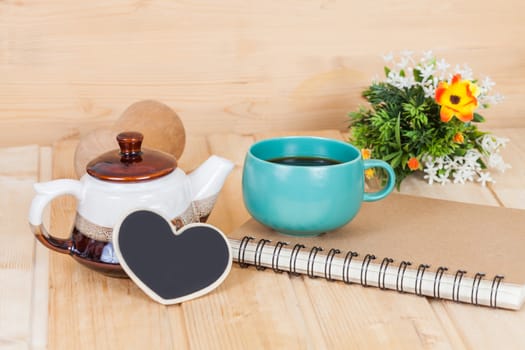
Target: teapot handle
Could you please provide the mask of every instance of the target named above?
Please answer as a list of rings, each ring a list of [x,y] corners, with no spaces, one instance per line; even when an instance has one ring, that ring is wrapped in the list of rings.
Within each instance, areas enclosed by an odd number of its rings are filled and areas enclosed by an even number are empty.
[[[71,195],[76,196],[77,200],[81,200],[83,196],[83,187],[81,182],[77,180],[65,179],[61,179],[35,184],[34,188],[37,194],[33,199],[30,207],[29,216],[29,223],[32,231],[36,238],[46,247],[61,253],[68,254],[73,244],[72,238],[63,239],[52,236],[46,229],[42,221],[44,209],[56,197],[64,195]]]

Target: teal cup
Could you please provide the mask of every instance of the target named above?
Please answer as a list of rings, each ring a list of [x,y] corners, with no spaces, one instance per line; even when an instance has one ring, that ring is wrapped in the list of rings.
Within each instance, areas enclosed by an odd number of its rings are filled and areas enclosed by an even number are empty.
[[[281,233],[297,236],[312,236],[337,229],[351,221],[357,214],[363,201],[370,202],[382,199],[392,192],[395,182],[395,173],[389,164],[380,160],[363,160],[360,150],[348,143],[332,139],[306,136],[291,136],[263,140],[252,145],[246,155],[243,169],[242,190],[244,203],[251,216],[261,223]],[[377,192],[365,192],[365,178],[364,171],[370,168],[382,168],[388,175],[386,185]]]

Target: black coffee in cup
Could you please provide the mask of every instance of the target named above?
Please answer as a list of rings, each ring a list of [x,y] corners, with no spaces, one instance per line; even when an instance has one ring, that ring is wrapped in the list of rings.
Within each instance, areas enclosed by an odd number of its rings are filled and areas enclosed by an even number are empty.
[[[339,164],[342,162],[333,159],[320,157],[291,156],[276,158],[268,160],[270,162],[280,164],[296,166],[325,166]]]

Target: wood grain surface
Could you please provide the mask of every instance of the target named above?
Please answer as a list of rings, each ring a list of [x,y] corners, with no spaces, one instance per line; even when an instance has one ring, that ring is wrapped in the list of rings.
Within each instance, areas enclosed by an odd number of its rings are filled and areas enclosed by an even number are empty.
[[[210,294],[187,303],[166,307],[152,301],[129,280],[106,277],[85,268],[67,256],[50,252],[47,267],[47,256],[35,257],[35,243],[25,222],[27,206],[32,194],[30,183],[48,178],[51,165],[49,149],[38,152],[37,146],[2,148],[0,158],[20,160],[4,164],[5,174],[1,179],[2,190],[24,193],[22,202],[11,201],[2,203],[2,213],[14,223],[1,230],[0,239],[9,243],[9,248],[1,250],[0,281],[9,287],[0,289],[0,346],[8,348],[19,348],[31,344],[52,349],[132,348],[183,349],[247,349],[283,348],[290,349],[317,348],[345,349],[354,348],[378,348],[401,349],[413,348],[444,349],[453,348],[461,349],[524,348],[525,342],[522,327],[525,321],[525,310],[516,311],[498,310],[384,291],[378,289],[276,273],[272,271],[258,272],[254,268],[242,269],[235,263],[226,281]],[[189,137],[189,144],[180,162],[181,168],[190,171],[212,154],[228,157],[237,165],[229,177],[208,222],[228,233],[249,217],[243,205],[240,182],[245,151],[255,140],[290,133],[277,132],[249,135],[223,134]],[[525,209],[523,175],[524,129],[499,129],[494,132],[512,139],[502,155],[514,166],[489,187],[482,187],[478,184],[431,186],[416,177],[409,178],[401,189],[404,193],[491,205],[500,205]],[[74,177],[73,160],[77,137],[58,141],[53,148],[53,177]],[[56,199],[52,204],[51,223],[53,231],[68,234],[74,215],[75,203],[70,197]],[[345,136],[335,129],[315,132],[293,132],[339,138]],[[48,296],[49,314],[43,307]],[[42,278],[49,273],[49,283]]]
[[[48,250],[36,242],[28,227],[27,216],[31,200],[34,194],[32,186],[36,181],[51,180],[51,149],[47,147],[41,148],[35,145],[0,149],[0,207],[0,219],[2,223],[0,231],[0,348],[4,349],[45,348],[47,343],[48,305]]]
[[[343,1],[323,0],[253,1],[235,0],[217,1],[120,0],[68,1],[0,0],[0,128],[4,131],[0,146],[24,145],[30,143],[48,145],[66,135],[82,134],[99,127],[112,124],[131,103],[147,98],[157,99],[173,107],[181,117],[190,135],[232,132],[241,135],[277,130],[345,129],[348,124],[347,114],[364,103],[359,94],[383,69],[382,55],[390,52],[431,50],[454,65],[469,64],[480,78],[490,76],[497,84],[495,88],[506,97],[505,102],[485,112],[488,127],[524,127],[525,101],[522,97],[525,80],[525,42],[519,39],[525,35],[525,3],[513,0],[502,3],[488,0],[442,1]]]

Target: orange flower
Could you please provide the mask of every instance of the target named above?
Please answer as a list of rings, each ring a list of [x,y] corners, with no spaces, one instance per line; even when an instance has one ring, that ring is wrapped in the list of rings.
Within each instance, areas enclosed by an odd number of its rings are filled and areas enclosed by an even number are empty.
[[[441,121],[446,122],[450,121],[454,116],[464,122],[470,122],[473,118],[473,111],[477,108],[478,104],[477,97],[479,93],[478,86],[467,80],[462,80],[460,73],[453,76],[450,86],[447,82],[440,82],[435,92],[435,99],[438,104],[441,105],[440,114]]]
[[[364,171],[366,179],[372,179],[375,175],[375,170],[373,168],[369,168]]]
[[[407,164],[410,170],[414,171],[419,169],[420,165],[420,164],[417,158],[416,157],[412,157],[408,160]]]
[[[361,153],[364,160],[372,158],[371,157],[372,152],[371,150],[367,148],[363,148],[362,150],[361,148]]]
[[[372,158],[371,157],[372,152],[370,149],[364,148],[362,150],[361,148],[361,153],[364,160]],[[375,170],[372,168],[370,168],[365,170],[365,176],[367,179],[371,179],[373,178],[375,174]]]
[[[453,138],[453,141],[456,143],[462,144],[464,141],[464,135],[461,133],[459,132],[455,134]]]

